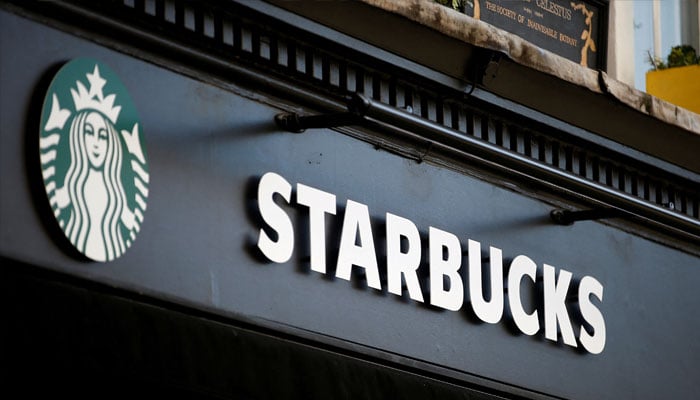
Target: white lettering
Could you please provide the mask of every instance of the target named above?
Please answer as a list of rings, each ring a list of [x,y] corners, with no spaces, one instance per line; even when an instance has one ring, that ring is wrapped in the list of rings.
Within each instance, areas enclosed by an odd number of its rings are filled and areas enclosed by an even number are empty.
[[[579,304],[582,316],[593,328],[594,332],[592,335],[587,332],[585,328],[581,326],[579,338],[584,348],[592,354],[598,354],[602,352],[605,346],[606,338],[606,329],[604,320],[602,314],[598,308],[590,302],[590,297],[591,293],[595,296],[602,302],[603,298],[603,286],[595,278],[588,276],[584,276],[579,285]]]
[[[520,292],[521,279],[525,276],[529,276],[534,284],[536,281],[536,273],[537,267],[534,261],[523,255],[519,255],[511,262],[508,278],[508,295],[509,303],[512,315],[517,327],[526,335],[533,335],[538,332],[540,328],[537,310],[529,314],[523,309]]]
[[[297,203],[309,207],[309,219],[310,267],[314,271],[326,274],[326,245],[325,222],[325,214],[336,215],[336,196],[332,194],[298,183],[297,186]]]
[[[349,281],[351,277],[351,271],[353,264],[364,269],[365,269],[367,284],[374,289],[381,290],[381,286],[378,269],[377,261],[368,208],[366,205],[351,200],[347,200],[344,220],[342,228],[340,245],[337,264],[336,277]],[[358,238],[360,242],[359,246],[356,243]]]
[[[549,340],[557,342],[557,324],[561,329],[561,333],[565,344],[573,347],[577,347],[575,338],[572,327],[566,307],[565,301],[572,275],[571,273],[565,270],[561,269],[557,280],[555,283],[555,268],[544,263],[544,307],[545,337]]]
[[[469,286],[470,298],[474,312],[482,321],[493,324],[498,323],[502,317],[504,303],[503,280],[502,254],[501,250],[495,247],[490,247],[490,288],[491,294],[489,302],[485,300],[482,285],[483,280],[482,273],[481,244],[477,241],[469,239],[468,244],[469,276]]]
[[[421,242],[419,233],[417,227],[409,220],[402,217],[387,213],[386,218],[387,273],[388,287],[388,292],[398,295],[402,295],[402,275],[404,277],[410,298],[417,301],[424,302],[423,297],[416,272],[420,264],[421,258]],[[408,247],[405,253],[401,251],[401,237],[407,238],[408,243]]]
[[[257,245],[264,255],[270,260],[277,263],[283,263],[288,261],[291,257],[294,245],[294,233],[291,220],[285,211],[274,202],[274,194],[278,194],[289,203],[291,198],[292,187],[282,176],[268,171],[261,179],[258,188],[258,198],[260,214],[269,227],[273,229],[277,234],[277,241],[270,238],[264,230],[260,229],[259,237]]]
[[[257,246],[265,257],[275,263],[286,263],[292,258],[295,240],[293,223],[286,210],[292,200],[292,185],[277,173],[268,172],[259,180],[258,193],[259,212],[266,226],[260,229]],[[386,260],[388,293],[402,296],[404,283],[411,300],[425,302],[418,275],[423,251],[419,229],[411,220],[386,212]],[[464,304],[466,283],[460,272],[463,258],[461,241],[454,234],[429,226],[428,237],[429,304],[453,311],[459,311]],[[353,267],[362,268],[368,286],[378,290],[382,289],[369,210],[367,205],[348,199],[345,208],[337,257],[336,277],[350,281]],[[489,267],[484,269],[480,242],[468,239],[468,280],[469,300],[476,316],[485,323],[496,324],[504,317],[503,256],[501,249],[490,246],[489,251]],[[543,264],[543,279],[544,329],[546,339],[557,342],[560,333],[566,345],[577,347],[577,342],[567,308],[567,297],[572,278],[571,272]],[[297,182],[296,191],[296,203],[309,209],[309,244],[311,270],[327,274],[327,247],[326,216],[337,214],[336,195]],[[578,286],[579,307],[584,323],[580,327],[578,340],[589,353],[598,354],[604,350],[606,339],[606,325],[600,308],[593,303],[592,296],[603,302],[603,287],[599,280],[585,275]],[[521,288],[524,278],[536,285],[537,263],[525,255],[518,255],[511,263],[507,278],[509,307],[515,324],[522,333],[532,336],[541,330],[538,309],[524,310]]]
[[[461,246],[458,237],[453,234],[433,227],[429,227],[429,258],[430,300],[430,304],[453,311],[458,311],[463,304],[464,294],[463,282],[459,274],[462,256]],[[449,277],[449,289],[445,291],[444,284],[444,277]],[[446,258],[442,255],[446,252]]]

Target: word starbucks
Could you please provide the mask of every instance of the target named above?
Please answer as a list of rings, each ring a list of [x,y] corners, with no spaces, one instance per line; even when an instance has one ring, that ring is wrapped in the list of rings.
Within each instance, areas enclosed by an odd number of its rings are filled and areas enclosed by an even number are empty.
[[[422,243],[418,229],[411,220],[386,212],[386,281],[389,293],[403,295],[402,278],[411,299],[424,302],[417,271],[421,262]],[[347,199],[342,224],[335,276],[350,281],[352,268],[356,267],[364,270],[368,286],[378,290],[382,290],[374,239],[368,207],[361,203]],[[460,271],[462,265],[462,244],[455,234],[429,226],[428,237],[428,251],[430,304],[449,310],[456,311],[463,307],[465,288]],[[258,188],[258,205],[263,221],[277,234],[271,237],[264,229],[260,229],[257,246],[270,261],[280,263],[288,262],[293,254],[295,233],[291,218],[274,200],[278,195],[290,205],[292,197],[293,186],[280,175],[268,171],[261,179]],[[478,241],[467,239],[469,300],[476,316],[484,322],[495,324],[501,320],[504,312],[503,262],[502,249],[490,246],[490,299],[486,300],[482,286],[482,268],[481,245]],[[557,342],[558,326],[565,344],[578,347],[566,304],[572,273],[563,269],[557,275],[555,267],[543,263],[543,317],[545,338]],[[336,195],[297,182],[296,187],[296,204],[308,208],[309,222],[310,266],[313,271],[325,274],[327,270],[325,220],[327,215],[336,215]],[[522,280],[527,280],[536,285],[537,264],[526,255],[518,255],[511,262],[507,277],[507,298],[514,321],[520,331],[527,335],[534,335],[542,329],[537,309],[528,312],[522,304],[520,290]],[[598,354],[603,351],[606,339],[606,330],[603,315],[590,299],[592,295],[602,302],[604,286],[592,276],[583,276],[578,286],[578,304],[581,315],[591,328],[581,325],[578,340],[589,353]]]

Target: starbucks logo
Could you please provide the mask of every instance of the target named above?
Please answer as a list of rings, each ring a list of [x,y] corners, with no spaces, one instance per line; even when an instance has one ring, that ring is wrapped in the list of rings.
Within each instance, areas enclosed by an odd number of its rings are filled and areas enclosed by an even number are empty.
[[[76,249],[92,260],[109,261],[120,257],[134,241],[142,223],[148,196],[149,173],[142,133],[135,108],[125,88],[116,75],[105,65],[90,59],[75,59],[62,67],[55,76],[48,90],[43,105],[40,128],[40,159],[45,189],[54,214],[63,232]]]

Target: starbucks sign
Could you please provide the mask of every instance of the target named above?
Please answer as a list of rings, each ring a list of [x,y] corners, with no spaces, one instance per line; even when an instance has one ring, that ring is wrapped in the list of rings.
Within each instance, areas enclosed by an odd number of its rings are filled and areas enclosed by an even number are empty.
[[[126,89],[113,71],[96,60],[82,58],[70,61],[58,71],[49,87],[43,103],[40,125],[40,160],[45,190],[54,215],[63,232],[75,248],[87,257],[96,261],[111,261],[121,256],[133,243],[142,225],[148,197],[149,174],[142,129],[134,106]]]

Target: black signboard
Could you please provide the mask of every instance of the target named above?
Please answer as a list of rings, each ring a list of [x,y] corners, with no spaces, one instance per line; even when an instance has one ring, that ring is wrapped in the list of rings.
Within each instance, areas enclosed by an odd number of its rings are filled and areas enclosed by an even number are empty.
[[[591,0],[466,0],[464,4],[464,12],[473,17],[515,34],[538,46],[585,66],[592,68],[604,69],[606,36],[601,28],[605,25],[607,9],[606,2]]]

